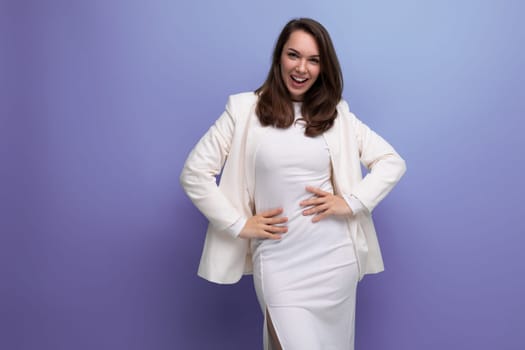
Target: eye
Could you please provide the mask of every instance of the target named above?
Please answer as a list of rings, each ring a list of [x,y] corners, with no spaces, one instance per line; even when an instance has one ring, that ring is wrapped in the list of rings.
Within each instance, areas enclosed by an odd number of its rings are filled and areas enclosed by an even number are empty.
[[[319,64],[320,62],[318,58],[314,58],[310,59],[310,63],[311,62],[315,64]]]
[[[296,53],[292,52],[288,52],[288,57],[293,58],[297,58],[298,56]]]

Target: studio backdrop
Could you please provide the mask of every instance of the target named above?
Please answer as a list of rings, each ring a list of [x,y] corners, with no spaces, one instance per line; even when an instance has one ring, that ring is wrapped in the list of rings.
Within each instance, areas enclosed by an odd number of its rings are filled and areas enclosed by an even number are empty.
[[[393,144],[407,162],[408,170],[401,182],[373,212],[385,263],[385,273],[366,276],[357,289],[356,350],[523,349],[525,317],[525,225],[523,221],[524,177],[525,55],[524,3],[516,0],[414,1],[161,1],[6,1],[0,7],[0,349],[76,350],[261,349],[262,317],[249,275],[230,287],[211,284],[196,276],[207,222],[183,193],[178,179],[186,155],[221,113],[230,94],[257,89],[266,77],[275,40],[283,25],[292,17],[311,17],[323,23],[331,35],[344,72],[344,97],[357,116]]]

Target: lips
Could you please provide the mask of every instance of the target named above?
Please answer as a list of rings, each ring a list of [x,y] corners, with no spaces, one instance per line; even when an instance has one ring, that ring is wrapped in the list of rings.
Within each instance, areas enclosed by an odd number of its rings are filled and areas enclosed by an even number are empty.
[[[303,84],[309,79],[305,78],[300,78],[293,75],[290,76],[293,81],[298,84]]]

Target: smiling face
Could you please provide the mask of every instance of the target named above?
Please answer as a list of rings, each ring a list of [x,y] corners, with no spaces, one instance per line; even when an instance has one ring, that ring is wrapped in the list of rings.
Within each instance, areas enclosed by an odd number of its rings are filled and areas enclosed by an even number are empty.
[[[302,101],[305,94],[315,82],[319,75],[320,71],[320,58],[318,46],[313,36],[302,30],[296,30],[290,34],[290,36],[284,46],[281,55],[280,63],[281,77],[294,101]]]

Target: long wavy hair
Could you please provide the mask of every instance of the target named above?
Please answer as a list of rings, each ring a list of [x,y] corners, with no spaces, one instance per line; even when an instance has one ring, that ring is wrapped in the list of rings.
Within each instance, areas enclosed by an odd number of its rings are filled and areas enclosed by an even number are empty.
[[[306,122],[305,135],[313,137],[321,134],[331,128],[337,115],[336,107],[342,97],[343,81],[340,65],[331,39],[326,29],[315,20],[307,18],[298,18],[288,22],[280,33],[273,52],[272,64],[265,82],[255,91],[259,96],[256,108],[256,113],[262,125],[280,128],[289,128],[295,120],[292,98],[282,78],[280,64],[283,48],[293,31],[301,30],[312,35],[318,46],[320,58],[320,73],[313,85],[304,94],[301,110],[302,116]]]

